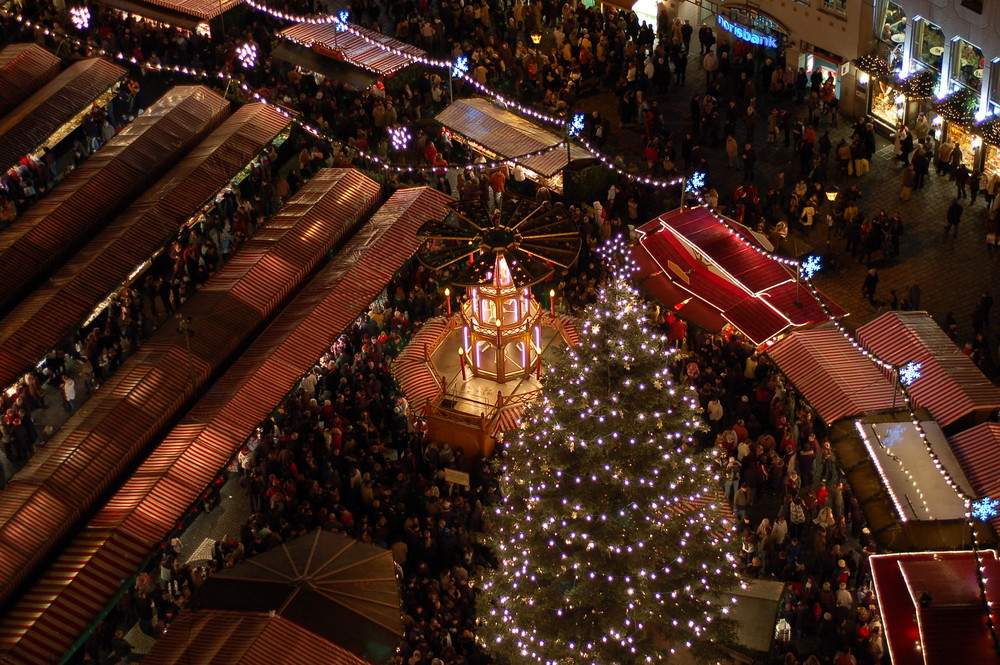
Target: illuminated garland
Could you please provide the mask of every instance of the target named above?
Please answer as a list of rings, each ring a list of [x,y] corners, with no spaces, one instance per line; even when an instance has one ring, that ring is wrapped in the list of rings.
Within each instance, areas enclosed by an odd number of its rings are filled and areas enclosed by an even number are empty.
[[[972,128],[976,123],[975,118],[979,100],[979,95],[966,88],[961,88],[936,104],[935,111],[950,122],[958,124],[966,128]]]

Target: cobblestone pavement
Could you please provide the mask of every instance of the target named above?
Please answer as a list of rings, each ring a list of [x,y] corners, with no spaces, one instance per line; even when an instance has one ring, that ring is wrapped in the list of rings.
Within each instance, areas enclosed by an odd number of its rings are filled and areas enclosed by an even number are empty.
[[[905,229],[898,257],[875,259],[871,266],[879,270],[880,280],[876,300],[884,299],[892,288],[902,300],[914,278],[920,283],[922,292],[921,306],[940,322],[951,311],[959,323],[959,344],[972,340],[971,314],[982,289],[991,289],[1000,274],[1000,258],[988,256],[985,244],[986,205],[981,197],[964,211],[956,241],[944,235],[945,211],[957,190],[947,176],[936,176],[932,167],[924,188],[913,192],[910,202],[899,201],[902,164],[892,158],[892,145],[880,135],[869,173],[861,177],[831,178],[842,190],[855,183],[862,190],[861,212],[869,217],[882,209],[901,214]],[[814,280],[819,287],[850,312],[847,323],[852,326],[861,326],[881,312],[861,297],[860,288],[867,269],[844,251],[844,239],[833,238],[828,256],[834,259]],[[774,183],[779,172],[784,172],[786,185],[795,183],[800,175],[797,156],[782,143],[765,143],[766,119],[772,108],[788,109],[794,114],[805,116],[804,106],[765,97],[758,101],[758,111],[764,131],[758,127],[753,145],[758,154],[755,183],[762,194]],[[697,54],[692,54],[685,88],[672,87],[669,94],[650,97],[667,110],[674,144],[679,151],[681,138],[690,128],[690,103],[692,95],[705,93],[704,75]],[[617,110],[618,98],[612,93],[602,93],[581,99],[576,106],[587,113],[597,111],[612,120],[613,130],[604,151],[608,154],[639,157],[644,146],[640,131],[620,127]],[[709,159],[712,186],[718,190],[723,204],[742,181],[742,169],[729,169],[722,141],[718,148],[704,147],[703,152]],[[830,127],[828,118],[824,118],[816,137],[829,129],[832,145],[851,135],[853,120],[841,117],[838,127]],[[797,242],[814,245],[817,251],[824,251],[826,228],[815,228],[811,237],[789,236],[789,246]],[[736,138],[741,146],[747,141],[742,124],[738,125]],[[998,337],[991,327],[990,352],[996,354]]]

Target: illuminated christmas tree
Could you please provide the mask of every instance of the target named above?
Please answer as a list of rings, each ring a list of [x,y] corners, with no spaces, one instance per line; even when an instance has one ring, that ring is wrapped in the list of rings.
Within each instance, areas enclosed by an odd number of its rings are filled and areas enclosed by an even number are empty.
[[[612,275],[581,323],[581,345],[565,350],[549,364],[542,392],[507,449],[502,465],[504,501],[498,506],[491,531],[500,565],[485,575],[480,598],[478,634],[495,653],[513,663],[552,665],[617,665],[670,662],[672,652],[688,649],[700,660],[719,655],[719,645],[732,643],[736,624],[728,615],[738,581],[727,535],[731,526],[709,498],[718,496],[718,482],[708,454],[693,451],[694,433],[701,425],[695,391],[675,384],[668,370],[672,354],[664,349],[664,339],[651,329],[646,306],[630,283],[631,268],[620,245],[603,250]]]

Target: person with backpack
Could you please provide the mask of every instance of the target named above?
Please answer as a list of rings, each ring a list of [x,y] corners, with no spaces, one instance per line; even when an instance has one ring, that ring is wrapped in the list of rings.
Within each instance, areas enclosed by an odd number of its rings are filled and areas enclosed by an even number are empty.
[[[798,538],[801,537],[803,528],[806,521],[806,510],[803,502],[800,497],[795,497],[789,507],[789,531],[792,537]]]

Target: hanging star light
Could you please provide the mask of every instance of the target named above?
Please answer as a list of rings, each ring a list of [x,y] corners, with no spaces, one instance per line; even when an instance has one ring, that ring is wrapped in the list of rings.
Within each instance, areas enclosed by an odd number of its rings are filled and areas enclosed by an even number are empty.
[[[334,21],[336,31],[340,32],[347,31],[350,17],[350,12],[347,10],[341,10],[338,14]]]
[[[705,172],[697,171],[692,173],[690,177],[686,179],[685,191],[689,193],[695,193],[705,186],[705,182],[706,176]]]
[[[459,78],[468,72],[469,68],[468,56],[457,56],[452,66],[451,76]]]
[[[903,385],[908,386],[918,379],[922,376],[922,363],[911,361],[900,368],[899,373],[899,380]]]
[[[581,113],[574,114],[571,122],[568,127],[569,136],[573,137],[578,135],[584,130],[585,115]]]
[[[74,7],[70,9],[71,21],[78,30],[86,30],[89,26],[91,15],[88,7]]]
[[[388,129],[388,132],[392,147],[395,151],[405,151],[409,142],[412,138],[408,130],[405,126],[393,126]]]
[[[986,522],[998,516],[1000,504],[1000,500],[994,499],[990,497],[985,497],[971,502],[971,516],[980,521]]]
[[[821,270],[822,266],[821,261],[821,257],[817,255],[810,255],[802,263],[800,267],[801,272],[807,279],[811,279],[815,274]]]
[[[237,48],[236,54],[242,66],[246,69],[251,69],[256,66],[258,53],[256,45],[251,42],[246,42]]]

